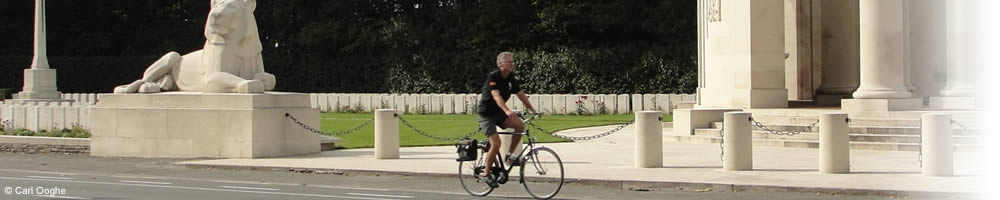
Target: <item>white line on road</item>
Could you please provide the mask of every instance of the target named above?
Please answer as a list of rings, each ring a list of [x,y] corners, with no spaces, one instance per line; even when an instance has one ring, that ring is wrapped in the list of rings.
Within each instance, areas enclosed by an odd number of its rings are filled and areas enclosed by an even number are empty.
[[[17,172],[37,173],[47,174],[66,175],[77,175],[73,173],[58,172],[42,171],[28,170],[10,169],[0,169],[0,171]]]
[[[124,180],[120,180],[120,182],[129,183],[147,184],[165,185],[168,185],[172,183],[162,182],[158,182],[140,181],[134,181]]]
[[[33,178],[50,179],[68,180],[72,180],[74,178],[62,177],[58,177],[40,176],[25,176],[28,177]]]
[[[358,190],[362,190],[381,191],[390,191],[390,189],[376,188],[371,188],[351,187],[345,187],[335,186],[315,185],[307,185],[310,187],[328,188],[331,189],[339,189]],[[461,193],[464,194],[466,193]]]
[[[415,198],[412,196],[407,196],[391,195],[375,194],[357,193],[346,193],[349,195],[368,196],[378,197],[397,198]]]
[[[265,188],[249,187],[231,186],[218,186],[224,188],[237,189],[241,189],[258,190],[274,191],[278,191],[280,189],[269,188]]]
[[[0,177],[0,179],[15,180],[23,180],[46,181],[54,182],[75,183],[104,184],[102,185],[121,185],[125,186],[148,187],[162,188],[195,190],[212,191],[247,193],[266,194],[276,195],[299,196],[330,198],[351,199],[374,200],[388,200],[381,198],[369,198],[365,197],[343,196],[332,195],[310,194],[296,193],[274,192],[243,190],[223,189],[205,188],[177,186],[157,185],[135,184],[122,183],[104,182],[78,181],[72,180],[35,179],[29,178],[4,177]]]
[[[75,197],[65,196],[47,195],[36,195],[37,197],[50,198],[68,199],[82,199],[86,200],[87,199],[91,199],[89,198]]]

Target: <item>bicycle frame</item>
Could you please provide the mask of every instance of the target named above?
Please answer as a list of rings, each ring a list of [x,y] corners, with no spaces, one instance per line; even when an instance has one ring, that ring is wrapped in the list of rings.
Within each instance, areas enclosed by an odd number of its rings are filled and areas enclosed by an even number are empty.
[[[531,136],[530,131],[526,130],[521,134],[502,132],[504,133],[496,133],[499,134],[518,135],[522,135],[522,137],[527,137],[527,144],[523,146],[521,151],[518,155],[518,159],[524,160],[526,155],[527,155],[536,149],[535,138]],[[508,178],[514,167],[514,165],[508,166],[504,166],[504,162],[500,153],[497,154],[494,159],[494,165],[497,165],[499,169],[503,169],[503,174],[505,178]],[[522,121],[526,124],[531,120],[535,118],[540,116],[540,114],[536,114]],[[522,160],[519,166],[524,167],[524,163]],[[523,183],[523,179],[520,179],[519,182]],[[536,148],[542,148],[540,146]]]

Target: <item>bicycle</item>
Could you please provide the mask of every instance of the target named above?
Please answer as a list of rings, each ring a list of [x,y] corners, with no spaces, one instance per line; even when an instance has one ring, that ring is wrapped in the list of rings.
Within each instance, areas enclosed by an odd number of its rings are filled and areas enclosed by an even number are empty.
[[[464,190],[474,196],[482,197],[491,193],[495,188],[489,186],[485,177],[479,175],[485,170],[485,159],[496,159],[490,171],[498,184],[504,184],[508,181],[510,173],[514,166],[520,166],[518,182],[522,184],[528,193],[536,199],[549,199],[553,197],[560,191],[564,181],[563,163],[559,157],[551,148],[535,145],[535,138],[530,135],[529,131],[525,130],[522,137],[527,138],[527,143],[509,167],[505,165],[499,152],[495,158],[484,158],[490,147],[487,139],[476,145],[480,155],[473,161],[460,161],[458,172],[459,178]],[[537,113],[530,118],[525,118],[519,114],[525,124],[541,115]],[[499,132],[496,134],[515,134],[510,132]]]

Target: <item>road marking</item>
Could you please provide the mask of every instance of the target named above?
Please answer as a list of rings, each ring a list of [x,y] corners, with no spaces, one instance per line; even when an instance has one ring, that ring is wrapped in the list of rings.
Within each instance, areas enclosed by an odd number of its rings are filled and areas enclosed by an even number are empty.
[[[140,176],[110,176],[115,178],[134,179],[149,179],[166,180],[171,179],[173,178],[162,177],[158,177]]]
[[[68,199],[91,199],[89,198],[75,197],[65,196],[47,195],[36,195],[37,197],[50,198]]]
[[[25,176],[28,177],[33,178],[50,179],[68,180],[72,180],[74,178],[62,177],[58,177],[40,176]]]
[[[147,184],[165,185],[168,185],[172,183],[162,182],[157,182],[139,181],[134,181],[124,180],[120,180],[120,182],[129,183]]]
[[[332,186],[318,185],[309,185],[307,186],[314,187],[324,188],[335,189],[341,189],[358,190],[362,190],[381,191],[390,191],[390,189],[374,188],[369,188],[349,187]]]
[[[326,195],[316,194],[294,193],[258,191],[225,189],[191,187],[179,186],[158,185],[136,184],[105,182],[79,181],[73,180],[36,179],[30,178],[0,177],[0,179],[15,180],[22,180],[45,181],[55,182],[74,183],[100,184],[107,185],[120,185],[125,186],[148,187],[160,188],[181,189],[194,190],[211,191],[232,192],[245,193],[268,194],[275,195],[298,196],[329,198],[351,199],[372,200],[387,200],[389,199],[348,196]]]
[[[9,169],[0,169],[0,171],[17,172],[36,173],[47,174],[66,175],[76,175],[78,174],[71,173],[59,172],[41,171],[29,170]]]
[[[224,188],[237,189],[241,189],[258,190],[274,191],[278,191],[280,189],[269,188],[265,188],[249,187],[231,186],[218,186]]]
[[[415,198],[412,196],[407,196],[391,195],[375,194],[357,193],[346,193],[349,195],[368,196],[378,197],[397,198]]]

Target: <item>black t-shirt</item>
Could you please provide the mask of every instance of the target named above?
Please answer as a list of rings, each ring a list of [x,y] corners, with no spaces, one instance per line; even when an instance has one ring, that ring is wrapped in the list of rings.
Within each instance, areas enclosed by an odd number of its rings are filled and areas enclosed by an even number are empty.
[[[521,91],[519,84],[516,80],[513,72],[512,71],[505,79],[499,70],[494,70],[488,74],[485,82],[479,103],[479,109],[478,113],[481,115],[488,116],[505,115],[502,109],[498,106],[491,93],[492,90],[499,90],[500,93],[505,102],[509,100],[511,94],[515,94]]]

